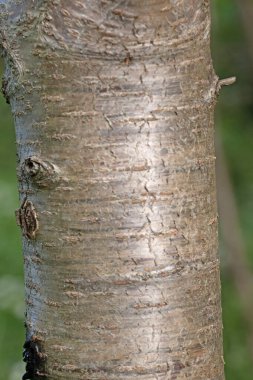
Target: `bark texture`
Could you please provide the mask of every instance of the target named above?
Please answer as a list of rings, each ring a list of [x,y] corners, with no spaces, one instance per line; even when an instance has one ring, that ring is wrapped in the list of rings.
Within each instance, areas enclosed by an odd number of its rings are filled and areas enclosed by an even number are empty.
[[[222,333],[220,298],[219,262],[217,254],[217,223],[213,113],[218,84],[212,65],[209,43],[210,33],[210,0],[47,0],[1,1],[1,6],[1,39],[6,65],[4,81],[4,93],[11,105],[16,127],[21,206],[17,213],[17,220],[22,227],[27,311],[26,315],[27,337],[24,356],[27,363],[25,378],[72,379],[223,380]]]

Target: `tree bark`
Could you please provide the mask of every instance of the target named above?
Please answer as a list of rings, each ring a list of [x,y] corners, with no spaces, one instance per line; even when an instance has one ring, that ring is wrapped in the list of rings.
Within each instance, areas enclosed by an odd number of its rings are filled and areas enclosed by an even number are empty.
[[[10,102],[16,129],[21,206],[16,215],[22,231],[25,270],[26,306],[26,338],[24,357],[27,364],[24,379],[42,378],[55,379],[163,379],[224,380],[223,369],[219,266],[217,251],[217,222],[213,112],[219,83],[213,69],[210,53],[210,5],[208,0],[82,0],[39,0],[7,1],[1,0],[1,35],[6,67],[3,87],[6,98]]]

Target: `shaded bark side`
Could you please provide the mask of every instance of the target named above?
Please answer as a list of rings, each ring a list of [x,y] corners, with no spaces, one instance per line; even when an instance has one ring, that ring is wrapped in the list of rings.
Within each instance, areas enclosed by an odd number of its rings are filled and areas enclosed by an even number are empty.
[[[21,4],[13,1],[2,2],[2,40],[6,62],[5,87],[15,121],[18,154],[21,207],[16,216],[22,229],[25,267],[27,346],[26,358],[29,365],[25,378],[45,376],[49,379],[162,379],[223,380],[222,335],[220,296],[219,261],[217,254],[217,221],[213,113],[218,80],[213,71],[210,53],[210,3],[204,0],[71,1],[63,0],[41,1],[24,0]]]

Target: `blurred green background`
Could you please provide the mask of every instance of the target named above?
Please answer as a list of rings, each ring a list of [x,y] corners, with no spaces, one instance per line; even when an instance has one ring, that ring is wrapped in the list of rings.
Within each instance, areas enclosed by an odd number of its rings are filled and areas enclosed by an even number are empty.
[[[236,75],[237,83],[231,87],[223,88],[220,95],[216,113],[216,126],[220,149],[225,154],[226,162],[222,164],[229,173],[227,184],[223,183],[225,176],[221,175],[219,182],[219,193],[232,200],[225,205],[229,212],[219,210],[224,219],[221,224],[220,252],[222,260],[222,292],[224,335],[225,367],[227,380],[253,380],[253,303],[252,290],[253,246],[253,82],[253,0],[212,0],[213,15],[212,22],[212,53],[216,72],[221,79]],[[0,102],[0,263],[0,380],[20,380],[25,368],[21,360],[24,337],[23,264],[19,230],[15,225],[14,210],[18,208],[15,143],[14,129],[9,107],[1,95]],[[233,236],[234,240],[229,243],[224,236],[223,229],[231,229],[229,223],[232,219],[239,223],[238,236]],[[236,246],[240,255],[229,257]],[[221,163],[218,156],[218,168]],[[228,197],[226,191],[231,192]],[[251,6],[252,15],[249,11]]]

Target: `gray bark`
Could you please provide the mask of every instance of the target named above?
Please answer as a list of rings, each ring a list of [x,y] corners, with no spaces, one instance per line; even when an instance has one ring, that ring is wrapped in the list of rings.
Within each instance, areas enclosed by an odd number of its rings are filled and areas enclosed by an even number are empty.
[[[3,91],[10,102],[16,128],[21,207],[16,214],[22,231],[25,270],[27,339],[25,347],[27,370],[25,378],[72,379],[160,379],[223,380],[222,335],[220,296],[219,261],[217,254],[217,222],[213,112],[219,82],[213,70],[210,52],[210,19],[209,0],[128,0],[123,1],[101,0],[55,0],[49,1],[29,0],[17,1],[2,1],[1,32],[6,67]]]

